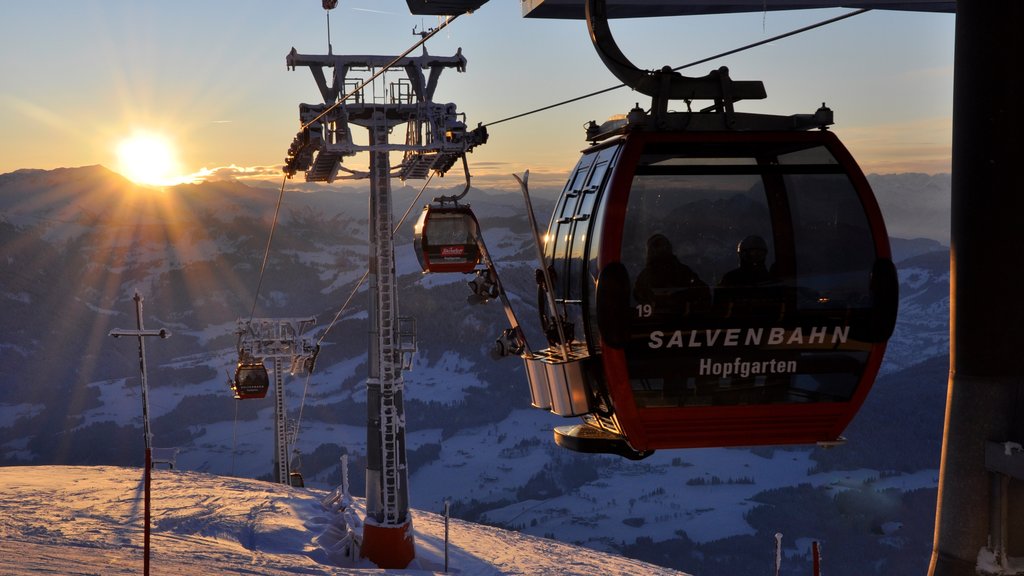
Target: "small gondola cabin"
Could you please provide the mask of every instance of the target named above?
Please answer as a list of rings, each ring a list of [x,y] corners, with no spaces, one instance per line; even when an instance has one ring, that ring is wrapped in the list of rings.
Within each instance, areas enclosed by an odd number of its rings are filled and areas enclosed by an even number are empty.
[[[269,377],[267,369],[262,361],[254,360],[245,360],[238,363],[231,386],[235,399],[258,399],[266,397],[269,387]]]
[[[467,205],[426,205],[414,227],[414,248],[423,272],[456,272],[467,273],[472,272],[481,261],[481,251],[476,240],[479,233],[479,225],[474,214]]]

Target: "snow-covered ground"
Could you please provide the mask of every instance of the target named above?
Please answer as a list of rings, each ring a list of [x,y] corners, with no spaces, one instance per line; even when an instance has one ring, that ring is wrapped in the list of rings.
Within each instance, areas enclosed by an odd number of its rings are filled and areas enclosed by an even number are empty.
[[[443,441],[441,457],[417,471],[410,479],[414,506],[438,510],[444,499],[494,501],[506,499],[514,503],[486,512],[486,522],[519,527],[522,532],[535,535],[554,534],[562,541],[581,542],[601,550],[606,539],[633,541],[639,535],[659,541],[670,539],[682,531],[693,541],[705,543],[735,535],[755,533],[744,517],[756,504],[754,496],[764,491],[802,484],[827,487],[834,492],[867,486],[878,492],[892,487],[904,491],[938,486],[938,470],[924,470],[914,473],[881,475],[878,471],[865,469],[812,473],[815,463],[811,458],[812,448],[790,448],[768,451],[716,448],[658,452],[639,463],[612,456],[587,455],[598,468],[598,478],[587,482],[582,488],[536,500],[519,500],[517,490],[554,458],[568,454],[550,447],[552,423],[563,424],[539,410],[515,410],[505,422],[459,433]],[[541,439],[541,446],[533,446],[529,440]]]
[[[157,470],[153,472],[152,499],[151,573],[183,576],[218,574],[438,574],[444,572],[444,517],[415,510],[412,515],[417,557],[407,569],[381,571],[364,559],[349,567],[334,567],[316,541],[329,527],[336,513],[320,505],[328,492],[250,480],[170,470]],[[143,565],[143,471],[137,468],[40,466],[0,468],[0,573],[9,576],[37,574],[141,574]],[[554,541],[452,519],[449,534],[449,573],[468,575],[528,574],[533,575],[664,575],[681,573],[660,567]],[[362,502],[358,499],[352,507],[362,517]]]

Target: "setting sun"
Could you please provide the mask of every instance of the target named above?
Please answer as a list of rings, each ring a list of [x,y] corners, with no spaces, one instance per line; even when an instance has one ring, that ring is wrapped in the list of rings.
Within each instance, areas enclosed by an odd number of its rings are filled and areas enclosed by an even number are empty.
[[[156,185],[167,185],[178,183],[181,178],[181,171],[174,146],[167,138],[157,134],[142,132],[137,132],[119,142],[116,151],[118,162],[118,171],[127,178],[139,184]]]

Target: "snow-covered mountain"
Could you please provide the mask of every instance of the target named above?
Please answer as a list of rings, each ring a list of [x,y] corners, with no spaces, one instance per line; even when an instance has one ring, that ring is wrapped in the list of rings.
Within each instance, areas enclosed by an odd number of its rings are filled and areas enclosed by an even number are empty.
[[[948,245],[950,236],[951,175],[947,173],[931,175],[915,173],[885,175],[871,174],[868,178],[886,219],[890,235],[899,238],[929,238]]]
[[[396,233],[401,314],[418,318],[418,350],[413,371],[405,375],[411,500],[418,510],[439,510],[444,499],[452,499],[456,516],[641,559],[703,575],[747,573],[770,562],[775,532],[781,532],[794,573],[809,573],[810,540],[823,540],[830,574],[921,573],[928,562],[948,359],[948,250],[933,237],[893,241],[901,282],[901,312],[879,381],[840,448],[722,449],[661,452],[641,462],[563,451],[551,443],[551,428],[566,421],[530,407],[528,389],[517,359],[492,360],[487,352],[506,322],[498,304],[470,305],[463,276],[421,274],[412,249],[412,223],[425,199],[413,203],[416,189],[395,189],[395,217],[413,204],[412,216]],[[271,399],[234,402],[224,381],[235,361],[234,320],[249,316],[279,190],[219,181],[158,191],[135,187],[102,167],[45,171],[26,170],[0,176],[0,375],[0,465],[141,465],[141,406],[136,345],[107,337],[109,329],[134,327],[133,291],[143,293],[147,328],[168,327],[173,337],[147,343],[154,443],[175,453],[176,469],[251,478],[270,477],[273,444]],[[325,330],[366,269],[366,194],[357,189],[287,189],[255,315],[261,317],[318,317],[318,332]],[[326,335],[315,373],[308,379],[286,379],[287,401],[298,428],[299,462],[308,485],[326,489],[340,482],[339,455],[349,453],[354,471],[364,462],[366,305],[360,292]],[[533,256],[518,194],[473,190],[469,198],[521,318],[533,318]],[[893,221],[894,207],[931,191],[940,179],[911,175],[873,179],[891,230],[926,231],[928,222]],[[552,197],[536,198],[538,217],[546,221]],[[362,494],[362,475],[355,473],[353,491]]]
[[[153,472],[150,573],[180,576],[220,574],[249,574],[268,576],[291,574],[443,574],[447,549],[448,572],[467,575],[591,575],[601,573],[639,576],[681,574],[661,567],[550,540],[451,519],[446,544],[444,517],[423,510],[412,513],[416,558],[406,570],[380,570],[367,560],[346,560],[335,534],[350,529],[358,541],[360,527],[344,512],[351,511],[358,518],[364,511],[361,498],[339,507],[337,495],[321,490],[296,488],[252,480],[170,470],[158,470]],[[134,575],[142,573],[144,559],[142,481],[142,470],[105,466],[87,467],[41,466],[0,468],[0,572],[7,576],[24,576],[41,573],[70,574]]]

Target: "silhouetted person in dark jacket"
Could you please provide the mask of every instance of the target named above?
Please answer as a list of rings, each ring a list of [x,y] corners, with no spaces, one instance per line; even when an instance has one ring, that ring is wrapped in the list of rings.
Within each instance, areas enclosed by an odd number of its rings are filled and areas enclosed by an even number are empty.
[[[634,298],[639,304],[651,304],[653,314],[688,314],[707,310],[710,306],[710,291],[706,283],[701,280],[693,270],[683,263],[674,255],[671,243],[667,237],[660,233],[652,235],[647,241],[645,268],[641,271],[634,286]]]
[[[766,264],[768,249],[765,239],[755,234],[743,239],[737,246],[737,254],[739,261],[739,267],[728,272],[723,276],[715,292],[715,307],[719,314],[725,317],[756,320],[774,320],[780,318],[783,310],[783,303],[777,280]]]

